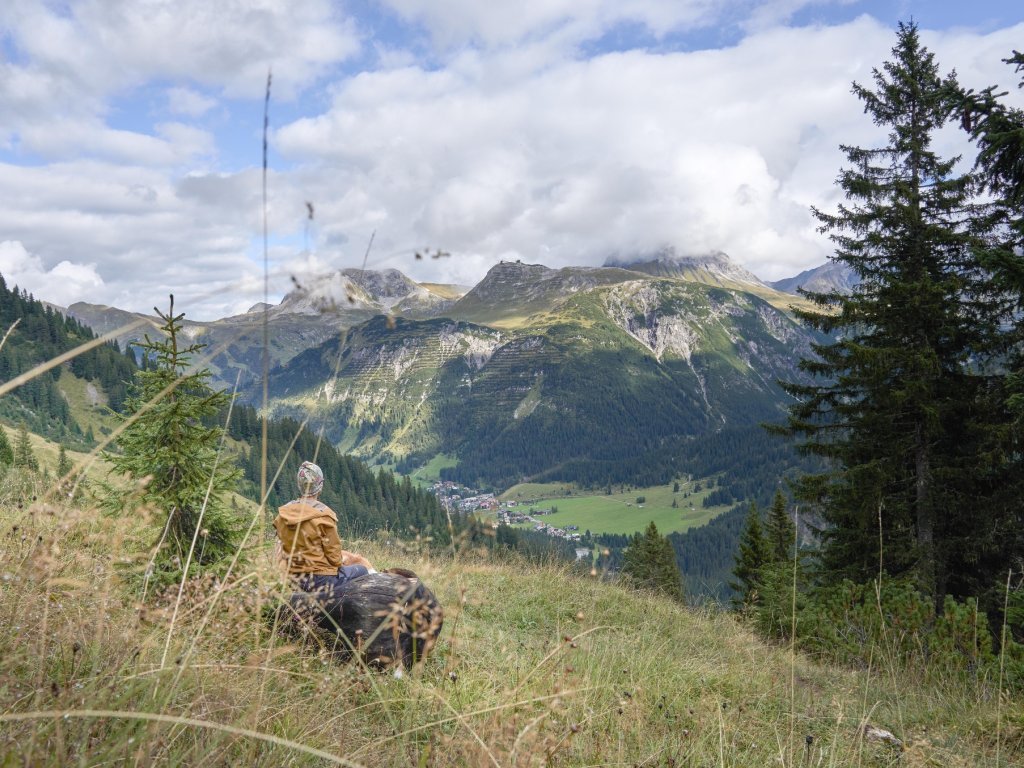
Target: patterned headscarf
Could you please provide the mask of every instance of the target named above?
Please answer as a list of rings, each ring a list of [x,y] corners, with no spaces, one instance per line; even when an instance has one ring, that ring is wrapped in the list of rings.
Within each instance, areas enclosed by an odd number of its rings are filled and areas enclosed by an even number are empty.
[[[314,496],[318,494],[322,491],[324,483],[323,473],[320,467],[308,461],[304,461],[300,467],[297,474],[297,479],[300,492],[305,496]]]

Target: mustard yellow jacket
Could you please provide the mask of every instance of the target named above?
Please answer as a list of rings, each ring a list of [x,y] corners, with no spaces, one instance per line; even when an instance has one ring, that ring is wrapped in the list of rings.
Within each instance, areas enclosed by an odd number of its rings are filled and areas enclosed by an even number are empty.
[[[289,574],[308,574],[335,575],[342,563],[343,555],[342,545],[337,529],[337,517],[334,511],[318,500],[308,497],[303,497],[281,506],[274,522],[281,545],[281,554],[287,565]]]

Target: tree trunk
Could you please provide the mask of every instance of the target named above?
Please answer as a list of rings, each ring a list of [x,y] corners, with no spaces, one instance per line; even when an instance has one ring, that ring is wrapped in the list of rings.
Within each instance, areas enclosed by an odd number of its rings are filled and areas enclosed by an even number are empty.
[[[936,601],[936,612],[942,607],[937,587],[937,572],[934,539],[934,516],[931,501],[930,466],[930,455],[922,424],[918,424],[915,433],[915,497],[918,556],[918,569],[921,585],[926,594],[931,595]]]

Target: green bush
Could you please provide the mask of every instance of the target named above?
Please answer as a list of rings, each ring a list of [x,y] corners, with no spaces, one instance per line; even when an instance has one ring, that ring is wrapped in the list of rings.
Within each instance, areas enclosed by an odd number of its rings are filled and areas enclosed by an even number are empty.
[[[856,584],[847,580],[832,588],[820,590],[807,598],[798,622],[798,644],[806,650],[848,664],[860,666],[881,660],[904,667],[919,667],[925,670],[960,671],[975,674],[992,672],[996,660],[986,615],[978,610],[977,601],[971,597],[961,604],[947,596],[941,616],[936,616],[932,602],[920,594],[908,580],[886,580],[878,587],[876,583]]]

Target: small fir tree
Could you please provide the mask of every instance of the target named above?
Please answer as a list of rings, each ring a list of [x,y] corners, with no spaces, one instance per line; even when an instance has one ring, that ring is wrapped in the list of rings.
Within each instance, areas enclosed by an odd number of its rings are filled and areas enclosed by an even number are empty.
[[[238,529],[227,508],[228,495],[235,487],[240,473],[226,457],[217,454],[222,428],[204,426],[203,421],[221,412],[231,399],[227,393],[212,390],[207,382],[211,375],[207,369],[188,371],[191,358],[203,345],[180,345],[182,314],[175,315],[172,295],[169,313],[156,312],[163,321],[161,329],[167,336],[162,340],[147,339],[139,345],[152,360],[148,370],[138,372],[125,408],[128,415],[140,413],[139,418],[124,431],[118,441],[122,453],[106,455],[116,472],[128,475],[140,485],[140,491],[107,488],[107,506],[110,511],[123,515],[133,493],[138,493],[138,503],[158,510],[163,517],[154,564],[154,576],[157,582],[179,578],[195,535],[200,529],[192,561],[196,572],[213,566],[232,553]]]
[[[65,447],[61,444],[59,449],[56,473],[59,485],[59,489],[63,495],[67,497],[75,486],[75,482],[74,478],[69,476],[74,468],[73,463],[67,455]]]
[[[756,503],[752,501],[741,537],[733,570],[735,580],[728,585],[737,593],[731,600],[736,607],[754,605],[761,600],[762,569],[770,559],[769,541],[765,537],[761,523],[761,515]]]
[[[64,446],[60,445],[59,449],[57,467],[57,474],[59,478],[63,478],[71,472],[73,465],[68,457]]]
[[[0,426],[0,466],[8,466],[14,464],[14,452],[4,429]]]
[[[682,578],[671,542],[660,534],[652,520],[645,532],[634,535],[623,555],[622,573],[629,576],[637,586],[653,590],[682,601],[684,597],[682,586]]]
[[[39,467],[38,462],[32,449],[28,434],[27,428],[23,422],[19,428],[14,447],[13,465],[17,467],[34,471],[38,471]]]

